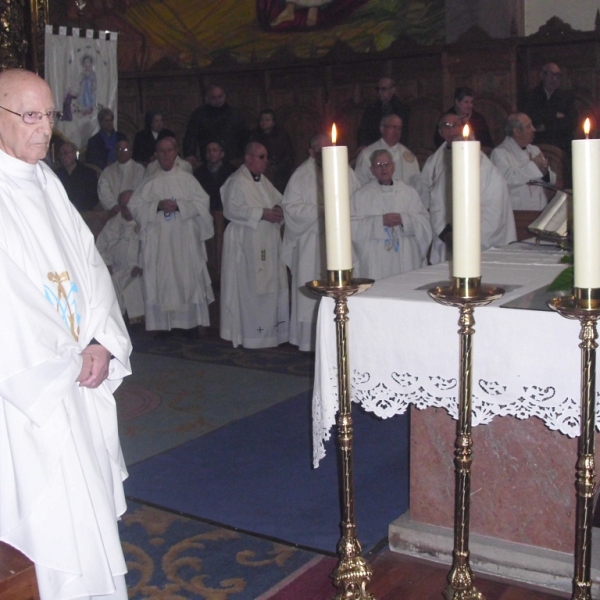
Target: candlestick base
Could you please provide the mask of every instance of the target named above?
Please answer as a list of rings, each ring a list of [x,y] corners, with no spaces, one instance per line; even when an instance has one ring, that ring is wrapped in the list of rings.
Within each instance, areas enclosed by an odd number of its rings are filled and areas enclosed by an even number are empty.
[[[573,297],[575,304],[578,308],[589,310],[600,309],[600,288],[583,288],[573,287]]]
[[[469,298],[477,297],[481,295],[481,276],[477,277],[453,277],[452,281],[453,287],[453,293],[454,297]]]
[[[352,269],[346,270],[327,270],[327,285],[336,288],[348,286],[352,279]]]
[[[430,297],[439,303],[447,306],[460,307],[464,305],[468,305],[473,307],[484,306],[498,299],[504,295],[505,291],[502,287],[485,284],[481,284],[481,278],[473,279],[466,279],[454,278],[451,285],[441,285],[428,290]]]

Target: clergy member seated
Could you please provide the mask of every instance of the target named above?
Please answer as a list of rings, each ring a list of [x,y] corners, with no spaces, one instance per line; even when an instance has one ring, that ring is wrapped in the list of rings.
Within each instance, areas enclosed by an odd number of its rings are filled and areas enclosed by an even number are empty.
[[[209,326],[208,304],[214,300],[210,279],[206,265],[205,241],[213,236],[213,224],[209,209],[209,198],[195,178],[175,164],[178,150],[175,138],[166,137],[157,143],[157,160],[161,170],[138,186],[130,201],[129,207],[141,230],[145,301],[146,329],[160,332],[157,337],[167,337],[169,332],[174,328],[186,330],[186,337],[193,339],[198,337],[198,326]]]
[[[284,219],[283,211],[280,205],[282,196],[264,175],[267,165],[268,157],[266,148],[254,141],[246,146],[243,165],[228,179],[221,190],[225,217],[231,221],[225,230],[223,248],[221,283],[221,315],[220,334],[223,339],[232,341],[234,347],[259,348],[272,347],[288,341],[289,311],[289,301],[287,271],[281,259],[281,225]]]
[[[386,150],[375,150],[371,156],[371,168],[374,178],[355,192],[351,197],[352,239],[354,254],[354,272],[356,276],[378,280],[426,266],[427,262],[427,253],[432,237],[429,213],[422,203],[416,190],[399,179],[394,179],[395,166],[391,154]]]
[[[463,139],[462,134],[463,123],[460,116],[452,113],[446,113],[439,119],[438,130],[444,141],[438,150],[426,161],[421,176],[421,192],[424,205],[429,206],[433,235],[430,262],[434,264],[445,261],[451,255],[452,239],[451,206],[452,202],[452,153],[451,146],[453,141]],[[517,239],[514,216],[506,182],[501,174],[484,153],[480,153],[481,213],[481,250],[503,246]]]
[[[125,191],[133,191],[141,182],[144,176],[145,171],[144,167],[132,159],[130,149],[129,143],[126,139],[118,142],[116,150],[117,161],[105,169],[102,173],[98,181],[98,195],[103,208],[115,214],[121,212],[121,207],[118,202],[119,196]]]
[[[536,131],[529,116],[523,113],[510,114],[506,121],[505,128],[506,137],[501,144],[494,149],[491,155],[491,160],[500,171],[507,182],[513,210],[525,210],[529,211],[542,210],[547,204],[548,199],[544,188],[536,185],[530,185],[531,180],[555,184],[557,175],[551,169],[547,160],[539,148],[531,143]]]
[[[97,189],[98,185],[98,178],[96,172],[92,169],[86,166],[77,159],[77,150],[75,145],[70,142],[65,142],[61,146],[58,152],[58,160],[62,167],[56,168],[56,174],[61,181],[67,192],[69,199],[79,212],[90,211],[96,207],[99,201]]]
[[[359,181],[363,185],[374,178],[371,168],[370,157],[375,150],[387,150],[392,157],[395,164],[395,177],[409,184],[419,177],[420,170],[418,162],[414,154],[400,142],[402,130],[402,119],[398,116],[393,114],[383,117],[380,126],[381,138],[361,151],[357,159],[355,171]]]
[[[112,163],[116,161],[116,145],[119,140],[126,139],[125,135],[119,132],[114,129],[114,114],[112,110],[108,108],[103,108],[98,113],[97,119],[100,126],[100,130],[88,140],[86,151],[86,162],[96,166],[102,170]]]
[[[322,162],[322,146],[331,145],[331,139],[326,135],[321,134],[312,138],[309,150],[309,158],[296,169],[287,185],[282,202],[285,219],[282,259],[290,269],[292,276],[291,291],[292,295],[290,325],[290,343],[298,346],[301,351],[315,351],[315,334],[318,306],[318,298],[307,290],[305,285],[308,281],[326,278],[324,211]],[[353,171],[349,169],[349,188],[350,194],[360,186]]]
[[[142,275],[143,275],[139,226],[133,219],[128,204],[132,194],[132,190],[126,190],[120,193],[117,204],[119,211],[117,215],[108,221],[99,234],[96,242],[96,246],[109,270],[122,314],[127,316],[129,324],[141,321],[145,314]]]

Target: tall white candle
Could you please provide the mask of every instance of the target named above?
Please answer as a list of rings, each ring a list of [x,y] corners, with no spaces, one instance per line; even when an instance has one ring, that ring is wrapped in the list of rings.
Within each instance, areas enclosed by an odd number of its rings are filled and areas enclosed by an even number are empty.
[[[464,141],[453,141],[452,146],[452,172],[453,190],[452,213],[452,234],[453,244],[452,273],[454,278],[476,278],[481,276],[481,213],[480,190],[480,141],[467,141],[468,135],[468,125],[463,132]]]
[[[585,139],[572,141],[573,173],[573,222],[574,262],[574,285],[578,288],[600,288],[600,139]],[[589,136],[589,118],[586,122],[587,129],[585,136]]]
[[[322,147],[326,241],[327,269],[332,271],[352,269],[351,233],[350,218],[348,176],[348,152],[346,146],[333,146]],[[335,124],[332,133],[332,140],[335,145],[336,139]]]

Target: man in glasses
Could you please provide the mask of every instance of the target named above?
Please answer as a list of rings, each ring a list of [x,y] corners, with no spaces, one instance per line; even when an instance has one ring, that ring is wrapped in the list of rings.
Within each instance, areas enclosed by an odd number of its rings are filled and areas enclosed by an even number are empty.
[[[118,534],[117,519],[127,509],[121,481],[127,476],[120,446],[113,393],[130,370],[131,344],[123,322],[108,271],[94,245],[93,236],[69,200],[61,183],[44,161],[56,116],[52,91],[36,74],[20,70],[10,70],[0,73],[0,199],[2,218],[0,241],[0,269],[5,288],[1,296],[3,340],[0,365],[0,539],[23,552],[34,562],[41,600],[58,597],[128,599],[124,576],[127,570]]]
[[[143,166],[132,159],[132,155],[130,145],[127,139],[123,139],[117,143],[116,151],[117,161],[105,169],[102,173],[98,181],[98,194],[101,203],[104,209],[116,214],[120,213],[119,196],[126,191],[133,192],[141,182],[144,176],[145,170]]]
[[[438,129],[444,141],[440,147],[427,161],[421,174],[420,191],[422,202],[429,208],[433,234],[433,239],[430,257],[431,265],[450,259],[452,248],[452,143],[463,139],[462,130],[463,124],[460,116],[452,113],[446,113],[439,118]],[[513,211],[506,181],[500,172],[482,151],[480,157],[481,209],[481,246],[483,251],[492,247],[500,247],[516,240],[516,231]],[[473,140],[474,136],[471,131],[469,139]]]
[[[358,147],[357,152],[359,152],[365,147],[377,141],[380,136],[380,129],[381,121],[384,116],[394,114],[400,117],[403,123],[403,128],[400,140],[406,146],[408,139],[409,118],[410,114],[408,107],[402,103],[396,94],[396,84],[394,80],[386,77],[380,79],[375,89],[378,96],[378,100],[367,106],[362,116],[357,133],[357,143]]]
[[[386,150],[375,150],[370,157],[371,168],[374,178],[353,194],[351,199],[352,231],[352,240],[355,258],[354,265],[355,276],[379,280],[426,266],[427,262],[426,256],[432,237],[431,226],[428,212],[422,203],[417,192],[400,180],[394,178],[395,166],[390,153]]]
[[[578,117],[573,93],[560,88],[563,76],[560,68],[557,64],[550,62],[543,65],[539,74],[540,80],[539,84],[527,94],[520,110],[530,117],[536,130],[534,144],[542,143],[555,145],[569,153]]]
[[[232,341],[234,347],[259,348],[273,347],[288,341],[289,319],[288,284],[286,267],[281,259],[281,226],[285,217],[281,205],[282,195],[264,175],[268,161],[267,148],[256,142],[249,142],[244,153],[244,163],[225,183],[221,189],[224,217],[231,221],[225,229],[222,260],[220,334],[223,339]]]

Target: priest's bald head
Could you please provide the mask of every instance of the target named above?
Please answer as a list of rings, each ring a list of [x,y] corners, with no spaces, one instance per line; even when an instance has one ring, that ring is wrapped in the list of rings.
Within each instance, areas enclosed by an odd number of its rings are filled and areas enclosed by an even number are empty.
[[[55,119],[61,115],[54,110],[54,102],[51,90],[45,81],[31,72],[19,69],[14,69],[0,72],[0,149],[9,155],[22,161],[33,164],[46,157],[52,133],[52,127]]]

